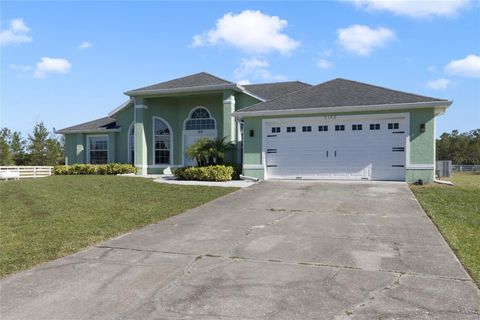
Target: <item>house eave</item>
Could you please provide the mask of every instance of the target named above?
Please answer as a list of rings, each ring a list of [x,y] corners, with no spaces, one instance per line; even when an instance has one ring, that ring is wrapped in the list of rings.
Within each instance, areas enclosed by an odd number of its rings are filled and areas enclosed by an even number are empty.
[[[129,99],[113,110],[107,114],[109,117],[113,117],[114,116],[121,111],[129,106],[134,101],[131,99]]]
[[[210,92],[228,90],[232,90],[242,92],[242,88],[235,84],[223,84],[219,85],[212,85],[191,87],[187,87],[166,89],[137,90],[133,90],[123,93],[131,97],[143,96],[147,97],[158,96],[162,96],[176,94],[200,93],[205,92]]]
[[[110,133],[121,132],[121,130],[119,127],[118,129],[114,129],[96,130],[80,130],[82,129],[77,130],[73,129],[74,130],[59,130],[53,132],[56,134],[73,134],[77,133],[96,134],[101,134]]]
[[[442,114],[454,101],[435,101],[433,102],[423,102],[411,103],[389,104],[371,105],[351,106],[328,107],[316,108],[304,108],[294,109],[272,110],[246,111],[239,110],[232,114],[237,118],[251,117],[260,116],[292,115],[327,113],[336,113],[370,111],[386,111],[390,110],[413,109],[435,108],[436,114]]]

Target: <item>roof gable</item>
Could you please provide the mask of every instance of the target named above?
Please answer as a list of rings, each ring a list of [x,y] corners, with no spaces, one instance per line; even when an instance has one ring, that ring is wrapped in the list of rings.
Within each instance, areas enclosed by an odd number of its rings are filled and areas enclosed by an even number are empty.
[[[329,81],[281,96],[274,99],[259,103],[249,107],[239,110],[237,113],[258,111],[323,108],[357,106],[382,105],[386,105],[429,102],[447,102],[447,100],[428,97],[415,94],[398,91],[364,83],[339,78]]]
[[[234,83],[217,77],[205,72],[195,74],[167,81],[144,87],[128,91],[129,94],[133,94],[137,92],[157,90],[177,89],[186,88],[204,87],[208,86],[223,85],[235,85]]]

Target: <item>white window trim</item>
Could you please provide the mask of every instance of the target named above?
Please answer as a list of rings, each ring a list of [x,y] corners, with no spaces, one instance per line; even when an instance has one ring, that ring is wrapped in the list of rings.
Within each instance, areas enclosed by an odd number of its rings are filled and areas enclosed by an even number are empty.
[[[187,130],[186,128],[186,124],[188,120],[190,120],[193,113],[194,112],[199,109],[205,109],[208,113],[210,117],[209,119],[212,119],[214,122],[215,128],[213,129],[202,129],[206,131],[209,130],[217,130],[217,123],[216,119],[212,116],[212,114],[208,108],[204,106],[196,106],[190,111],[186,119],[184,119],[183,124],[183,131],[199,131],[197,130]]]
[[[127,149],[128,147],[127,154],[127,159],[128,163],[132,163],[134,164],[135,159],[131,159],[131,149],[133,146],[134,151],[135,153],[135,143],[132,144],[134,145],[132,146],[130,139],[130,133],[135,124],[135,120],[134,122],[133,120],[129,127],[127,133]],[[134,142],[135,142],[135,133],[134,135]]]
[[[173,143],[173,131],[168,121],[167,121],[163,118],[157,116],[153,116],[152,119],[152,165],[158,167],[170,167],[173,163],[173,154],[174,150]],[[170,132],[170,150],[169,163],[161,164],[156,164],[155,161],[155,120],[157,119],[164,122],[167,126]]]
[[[90,138],[95,137],[106,137],[107,143],[107,163],[110,163],[110,147],[109,136],[105,134],[100,134],[102,135],[96,134],[98,135],[86,135],[86,148],[87,152],[86,159],[87,164],[91,164],[90,161]]]

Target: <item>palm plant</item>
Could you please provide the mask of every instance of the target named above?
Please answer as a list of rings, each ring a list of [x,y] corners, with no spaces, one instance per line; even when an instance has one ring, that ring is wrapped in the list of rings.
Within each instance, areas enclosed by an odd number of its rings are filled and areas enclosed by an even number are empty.
[[[235,146],[232,142],[228,141],[226,137],[213,139],[206,138],[201,138],[187,148],[186,153],[187,157],[191,159],[195,159],[199,166],[214,165],[218,164],[220,165],[224,163],[225,153],[230,150]]]

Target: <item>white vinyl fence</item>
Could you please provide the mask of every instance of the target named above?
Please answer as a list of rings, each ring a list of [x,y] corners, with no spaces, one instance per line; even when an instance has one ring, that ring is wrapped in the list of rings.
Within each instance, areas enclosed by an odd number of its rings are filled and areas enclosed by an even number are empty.
[[[0,166],[0,179],[14,179],[33,178],[37,178],[51,176],[53,172],[53,166]]]

